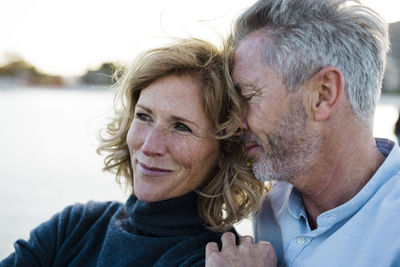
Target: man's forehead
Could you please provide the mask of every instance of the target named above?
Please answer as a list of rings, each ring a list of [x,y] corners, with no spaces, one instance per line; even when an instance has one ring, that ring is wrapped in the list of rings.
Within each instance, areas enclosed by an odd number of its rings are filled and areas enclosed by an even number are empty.
[[[241,76],[234,74],[239,74],[248,71],[255,64],[263,64],[262,59],[263,57],[262,52],[265,50],[263,49],[267,37],[265,31],[256,31],[250,34],[245,38],[239,42],[238,46],[234,54],[233,71],[233,76]]]
[[[265,37],[260,35],[260,33],[253,33],[248,36],[239,43],[238,47],[235,52],[234,59],[234,64],[236,64],[246,59],[254,57],[259,58],[261,55],[262,47],[264,43],[265,45]]]
[[[261,44],[260,40],[252,38],[252,36],[250,36],[241,41],[238,48],[235,52],[233,66],[232,74],[232,78],[236,86],[240,88],[248,87],[252,86],[251,82],[255,77],[254,69],[255,65],[261,64]]]
[[[239,55],[242,51],[246,51],[248,53],[255,53],[259,55],[263,49],[262,49],[267,43],[269,38],[268,35],[268,31],[264,29],[260,29],[253,32],[247,35],[246,37],[239,41],[235,52],[235,56],[238,52]]]

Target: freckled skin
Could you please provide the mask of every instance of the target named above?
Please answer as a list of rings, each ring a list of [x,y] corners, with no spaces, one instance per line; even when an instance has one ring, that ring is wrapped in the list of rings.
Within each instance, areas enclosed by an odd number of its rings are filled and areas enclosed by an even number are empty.
[[[143,201],[151,202],[164,200],[180,196],[194,190],[204,183],[211,175],[216,167],[219,154],[219,142],[211,136],[212,128],[211,123],[206,116],[202,106],[202,98],[201,89],[195,79],[187,75],[183,76],[170,75],[154,82],[142,91],[135,109],[135,115],[127,135],[127,142],[131,157],[131,162],[134,174],[134,185],[135,195]],[[156,175],[143,172],[140,166],[141,163],[154,168],[167,170]]]

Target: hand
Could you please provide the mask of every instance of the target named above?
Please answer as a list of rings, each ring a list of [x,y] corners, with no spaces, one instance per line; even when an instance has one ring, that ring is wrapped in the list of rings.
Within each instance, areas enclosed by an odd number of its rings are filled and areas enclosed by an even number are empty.
[[[230,232],[225,232],[222,237],[222,248],[220,252],[216,242],[207,243],[206,250],[206,266],[211,267],[215,266],[220,267],[226,266],[233,267],[242,267],[249,266],[256,267],[260,266],[267,267],[276,267],[277,259],[274,249],[270,243],[265,241],[261,241],[256,244],[255,245],[252,236],[244,236],[240,238],[239,246],[236,245],[235,240],[235,235]]]

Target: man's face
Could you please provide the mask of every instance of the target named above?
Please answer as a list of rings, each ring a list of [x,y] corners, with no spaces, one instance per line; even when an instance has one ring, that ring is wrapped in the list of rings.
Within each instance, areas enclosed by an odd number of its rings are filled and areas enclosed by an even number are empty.
[[[289,180],[294,177],[302,174],[308,170],[320,146],[321,139],[310,132],[308,125],[307,112],[303,104],[303,98],[301,89],[294,93],[289,93],[281,78],[280,74],[263,62],[262,47],[266,41],[264,32],[254,32],[242,40],[235,54],[234,66],[232,76],[235,83],[240,89],[246,105],[246,112],[245,117],[247,125],[246,134],[246,146],[248,150],[248,155],[253,161],[253,171],[258,180]]]

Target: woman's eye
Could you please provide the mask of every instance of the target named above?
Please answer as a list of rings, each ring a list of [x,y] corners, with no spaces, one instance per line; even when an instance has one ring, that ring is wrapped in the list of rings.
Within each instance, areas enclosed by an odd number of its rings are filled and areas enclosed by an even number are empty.
[[[190,132],[192,132],[190,128],[185,125],[185,124],[179,122],[175,124],[175,129],[179,131],[188,132],[192,133]]]
[[[137,118],[142,121],[151,121],[151,117],[149,115],[142,113],[136,113],[136,118]]]

